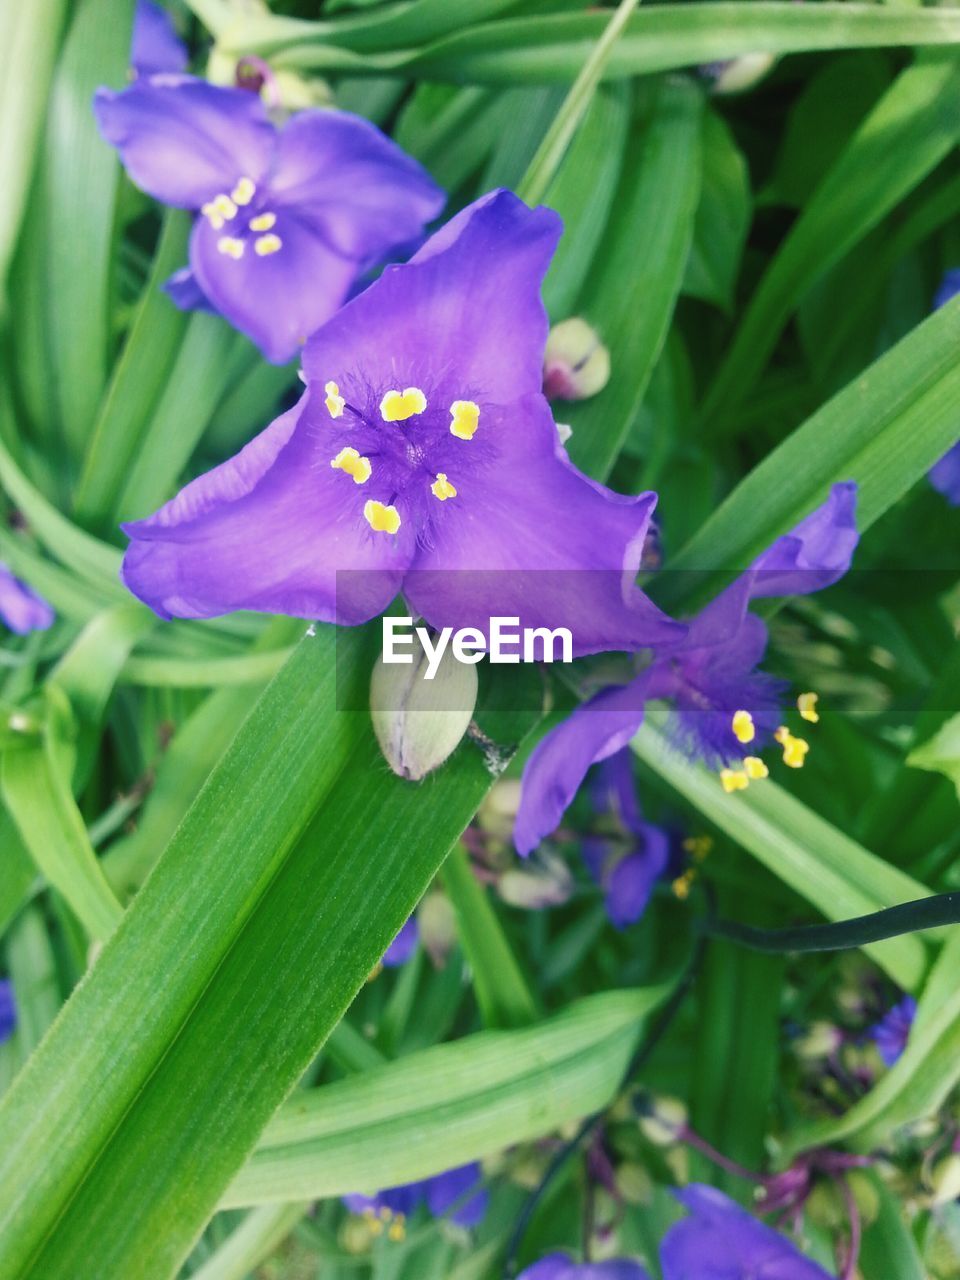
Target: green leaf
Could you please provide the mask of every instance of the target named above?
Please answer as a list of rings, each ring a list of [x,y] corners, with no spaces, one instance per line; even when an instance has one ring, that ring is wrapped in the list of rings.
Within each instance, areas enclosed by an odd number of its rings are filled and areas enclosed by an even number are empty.
[[[467,854],[461,845],[451,852],[444,866],[443,881],[456,915],[459,940],[471,968],[475,993],[485,1026],[494,1028],[523,1026],[535,1020],[537,1013],[535,1000],[511,950],[485,889],[475,878]]]
[[[917,768],[942,773],[955,784],[960,795],[960,714],[957,714],[945,723],[933,737],[912,751],[907,758],[907,764]]]
[[[173,1275],[273,1112],[309,1064],[406,918],[494,779],[480,753],[466,744],[423,786],[409,784],[385,771],[365,714],[336,711],[338,689],[362,700],[375,636],[323,627],[303,641],[246,721],[109,942],[0,1107],[0,1272],[11,1280],[29,1275],[75,1280],[96,1253],[98,1280],[154,1280]],[[189,1146],[191,1177],[181,1172]]]
[[[295,1203],[267,1206],[253,1211],[204,1264],[192,1273],[191,1280],[245,1280],[283,1241],[308,1210],[308,1204]]]
[[[595,327],[610,350],[612,375],[606,389],[590,400],[557,407],[557,413],[574,428],[568,451],[578,467],[601,480],[608,474],[637,413],[666,336],[683,277],[691,241],[699,191],[702,95],[692,82],[661,80],[647,85],[639,105],[639,118],[630,140],[611,220],[576,311]]]
[[[682,288],[684,293],[729,309],[733,306],[734,288],[751,219],[751,193],[746,163],[726,122],[711,109],[704,116],[702,187],[695,220],[693,238]]]
[[[42,913],[35,907],[30,907],[21,914],[10,932],[6,947],[7,960],[14,988],[17,1010],[16,1047],[22,1061],[26,1060],[58,1013],[61,1003],[55,960]]]
[[[841,920],[930,895],[928,888],[860,846],[769,779],[751,786],[746,792],[725,794],[716,775],[690,762],[671,747],[664,733],[646,722],[631,744],[638,757],[705,817],[831,920]],[[927,969],[926,951],[919,937],[905,936],[874,944],[864,949],[905,989],[917,991]]]
[[[864,1175],[869,1178],[878,1206],[877,1215],[864,1231],[859,1263],[861,1273],[877,1280],[928,1280],[928,1273],[912,1236],[904,1222],[901,1202],[875,1173],[871,1171]]]
[[[223,1207],[296,1198],[320,1198],[406,1183],[497,1152],[506,1146],[537,1139],[608,1104],[617,1091],[640,1033],[642,1022],[669,993],[672,983],[643,989],[604,993],[578,1001],[550,1020],[519,1031],[485,1031],[450,1044],[435,1046],[364,1075],[299,1094],[284,1106],[266,1130],[256,1152],[224,1196]]]
[[[38,880],[37,870],[19,835],[18,831],[12,819],[5,809],[0,809],[0,847],[3,851],[3,873],[0,877],[0,935],[4,934],[13,918],[27,900],[34,885]]]

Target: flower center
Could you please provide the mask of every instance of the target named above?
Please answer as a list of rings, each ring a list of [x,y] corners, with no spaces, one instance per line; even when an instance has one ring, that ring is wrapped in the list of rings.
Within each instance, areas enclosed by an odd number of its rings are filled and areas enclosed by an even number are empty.
[[[256,185],[250,177],[242,176],[230,193],[220,193],[201,207],[201,213],[215,232],[226,231],[216,242],[219,253],[239,262],[244,256],[250,243],[255,254],[260,257],[270,256],[282,249],[283,241],[273,229],[277,222],[277,215],[272,211],[265,209],[254,212],[249,208],[257,193]]]

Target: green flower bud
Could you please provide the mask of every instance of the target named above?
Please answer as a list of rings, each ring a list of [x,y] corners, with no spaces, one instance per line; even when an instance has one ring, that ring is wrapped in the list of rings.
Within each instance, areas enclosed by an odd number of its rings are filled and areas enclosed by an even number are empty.
[[[395,774],[411,780],[418,780],[441,765],[459,744],[471,722],[478,691],[478,677],[475,665],[458,662],[449,649],[445,650],[432,680],[424,679],[429,664],[423,649],[409,664],[387,664],[379,657],[372,674],[370,689],[370,705],[374,731],[386,760]]]
[[[679,1131],[685,1127],[688,1116],[686,1107],[680,1099],[662,1096],[651,1099],[649,1109],[639,1120],[640,1129],[649,1142],[659,1146],[671,1146],[677,1142]]]
[[[497,883],[497,891],[502,900],[512,906],[535,910],[563,904],[572,896],[574,885],[572,874],[564,861],[555,855],[543,851],[538,854],[537,862],[521,867],[512,867],[501,875]]]
[[[572,318],[558,324],[551,329],[545,349],[543,390],[548,399],[577,400],[591,397],[603,389],[610,377],[610,359],[608,351],[593,328],[580,318]]]
[[[457,937],[455,914],[449,900],[444,893],[437,891],[426,894],[417,911],[417,918],[420,940],[436,968],[442,968],[455,946]]]
[[[793,1049],[798,1058],[805,1061],[816,1061],[830,1056],[840,1047],[843,1037],[838,1027],[826,1021],[818,1021],[809,1025],[804,1034],[796,1039],[793,1044]]]
[[[619,1193],[627,1204],[634,1205],[647,1205],[651,1203],[653,1192],[653,1183],[649,1173],[642,1165],[633,1163],[626,1163],[619,1166],[616,1171],[616,1185]]]
[[[741,93],[753,88],[763,80],[776,63],[776,57],[768,52],[757,52],[741,55],[711,68],[714,75],[713,92],[720,95]]]
[[[938,1161],[933,1170],[931,1181],[933,1190],[932,1205],[938,1205],[947,1204],[960,1198],[960,1155],[952,1153]]]

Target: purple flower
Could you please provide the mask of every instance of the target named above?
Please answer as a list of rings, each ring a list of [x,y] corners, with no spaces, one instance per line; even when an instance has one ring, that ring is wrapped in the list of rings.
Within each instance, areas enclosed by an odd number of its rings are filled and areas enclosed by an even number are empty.
[[[56,618],[52,607],[29,587],[14,576],[6,566],[0,563],[0,620],[11,630],[19,634],[24,634],[37,630],[47,630]]]
[[[872,1028],[871,1035],[886,1066],[891,1067],[898,1061],[906,1048],[909,1036],[917,1010],[917,1003],[914,997],[907,995],[894,1005],[887,1012]]]
[[[830,1280],[829,1273],[802,1254],[789,1240],[758,1220],[716,1189],[703,1185],[693,1184],[673,1194],[693,1215],[671,1227],[661,1243],[660,1260],[664,1280]]]
[[[15,1031],[17,1020],[16,1005],[12,983],[6,979],[0,979],[0,1044],[9,1039]]]
[[[382,958],[382,964],[386,967],[399,967],[405,964],[411,959],[417,948],[419,940],[419,931],[416,916],[410,916],[385,952]]]
[[[566,1253],[556,1252],[544,1257],[521,1273],[517,1280],[650,1280],[648,1271],[638,1262],[626,1259],[614,1259],[593,1263],[576,1263]]]
[[[476,1227],[486,1215],[489,1198],[488,1192],[481,1186],[482,1172],[480,1165],[476,1162],[444,1172],[431,1178],[376,1193],[372,1196],[353,1194],[343,1198],[346,1205],[353,1213],[378,1216],[386,1220],[395,1217],[406,1218],[412,1215],[421,1204],[425,1205],[431,1216],[438,1218],[449,1214],[452,1221],[463,1227]],[[454,1205],[458,1206],[451,1214]]]
[[[189,56],[185,45],[178,36],[170,14],[166,9],[151,0],[137,0],[134,23],[131,53],[131,64],[135,75],[148,77],[164,73],[183,73],[188,65]]]
[[[951,505],[960,506],[960,440],[935,465],[927,475],[931,483],[948,501]],[[934,297],[934,309],[938,308],[946,304],[960,292],[960,269],[951,269],[946,272]]]
[[[640,727],[647,699],[671,699],[676,712],[678,739],[689,755],[715,765],[743,757],[746,744],[753,754],[773,735],[781,719],[782,683],[757,670],[766,648],[767,631],[762,619],[748,612],[749,603],[756,598],[809,593],[832,585],[848,570],[858,538],[855,522],[856,485],[836,484],[825,502],[758,557],[752,565],[691,620],[687,634],[677,645],[661,647],[653,663],[626,685],[608,687],[577,709],[538,744],[526,764],[514,835],[517,851],[526,855],[557,826],[590,766],[623,750]],[[801,765],[806,743],[789,735],[782,743],[787,764]],[[753,776],[764,776],[767,766],[751,753]],[[816,719],[816,712],[807,705],[805,718]]]
[[[530,210],[512,193],[500,190],[464,210],[431,239],[407,265],[390,268],[310,339],[303,356],[307,390],[302,400],[232,459],[191,484],[154,516],[124,527],[133,540],[122,568],[127,586],[162,616],[208,617],[243,608],[357,625],[384,610],[402,588],[411,609],[435,628],[477,626],[486,634],[491,616],[518,617],[520,627],[569,627],[576,653],[657,643],[684,634],[633,585],[655,494],[622,497],[583,476],[569,463],[539,386],[547,323],[539,289],[561,230],[558,217],[547,209]]]
[[[594,805],[599,812],[610,811],[616,813],[633,843],[625,854],[616,842],[600,836],[587,837],[583,842],[583,856],[591,875],[604,890],[606,910],[611,923],[620,930],[639,920],[645,911],[657,881],[667,870],[670,860],[670,841],[667,832],[655,825],[644,821],[636,797],[630,753],[622,750],[599,765],[594,787]]]
[[[119,93],[102,87],[95,95],[94,108],[103,137],[116,147],[133,182],[166,204],[198,211],[190,243],[190,274],[176,273],[170,293],[179,305],[193,306],[204,300],[259,346],[268,360],[281,363],[291,358],[310,334],[337,312],[361,274],[371,265],[422,235],[425,224],[440,212],[445,198],[423,169],[369,122],[347,113],[312,109],[296,114],[279,130],[272,124],[258,96],[243,89],[218,87],[188,76],[164,75],[141,79]]]

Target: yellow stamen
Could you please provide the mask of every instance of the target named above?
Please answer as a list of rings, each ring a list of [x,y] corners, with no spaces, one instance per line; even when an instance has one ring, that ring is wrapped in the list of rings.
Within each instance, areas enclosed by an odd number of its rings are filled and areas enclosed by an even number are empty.
[[[805,757],[809,750],[809,744],[803,739],[788,735],[787,739],[783,744],[783,761],[790,768],[800,768],[804,766]]]
[[[375,500],[369,500],[364,504],[363,514],[373,531],[395,534],[401,525],[401,519],[399,513],[393,505],[387,505]]]
[[[328,381],[324,388],[326,396],[325,403],[331,417],[335,419],[341,417],[344,411],[345,405],[345,399],[339,394],[339,387],[337,383],[333,381]]]
[[[226,221],[233,219],[237,213],[237,207],[233,200],[225,194],[221,194],[216,196],[212,204],[214,211]]]
[[[748,777],[752,780],[757,780],[769,777],[769,769],[761,758],[754,756],[746,756],[743,761],[744,769]]]
[[[737,710],[732,719],[732,731],[740,743],[747,744],[753,740],[756,734],[753,718],[747,710]]]
[[[457,496],[457,489],[449,482],[446,473],[439,472],[434,483],[431,486],[431,491],[437,499],[443,501]]]
[[[450,430],[453,435],[464,440],[471,440],[476,432],[479,423],[480,407],[473,401],[456,400],[450,407],[452,418]]]
[[[207,202],[201,208],[201,212],[203,216],[207,218],[210,223],[213,230],[218,231],[222,229],[224,225],[224,219],[219,212],[213,203]]]
[[[696,872],[691,869],[685,872],[674,880],[671,887],[674,894],[681,901],[688,899],[691,887],[696,877]]]
[[[330,464],[332,468],[342,470],[352,477],[357,485],[366,484],[372,473],[372,467],[368,458],[360,455],[356,449],[351,447],[343,447]]]
[[[250,178],[245,176],[239,180],[231,193],[231,197],[237,206],[244,206],[250,203],[256,191],[256,187],[254,183]]]
[[[696,862],[702,862],[707,858],[712,850],[713,844],[712,837],[705,835],[689,837],[684,840],[682,847]]]
[[[806,692],[800,694],[797,700],[797,707],[802,718],[806,721],[813,723],[818,723],[820,718],[816,709],[816,705],[818,700],[818,695],[813,692]]]
[[[773,736],[778,743],[784,746],[791,736],[789,729],[785,726],[778,727]]]
[[[282,241],[278,235],[270,233],[259,237],[255,240],[254,245],[255,252],[259,256],[266,256],[271,255],[279,251],[282,247]]]
[[[381,400],[380,410],[383,420],[389,422],[404,421],[413,416],[423,413],[427,406],[427,400],[421,389],[414,387],[408,387],[404,391],[394,390],[388,391]]]
[[[249,229],[255,232],[262,232],[271,230],[276,223],[276,215],[271,212],[265,212],[252,218],[248,223]]]
[[[387,1233],[388,1239],[392,1242],[401,1242],[405,1240],[406,1236],[406,1229],[402,1222],[396,1221],[390,1225]]]
[[[220,253],[228,256],[235,260],[239,260],[243,257],[245,246],[243,241],[234,237],[224,236],[217,241],[217,248]]]
[[[746,789],[749,784],[749,779],[747,773],[741,770],[723,769],[719,775],[722,787],[727,794]]]
[[[383,1225],[379,1220],[374,1217],[369,1222],[369,1229],[372,1236],[380,1236],[383,1232]]]

